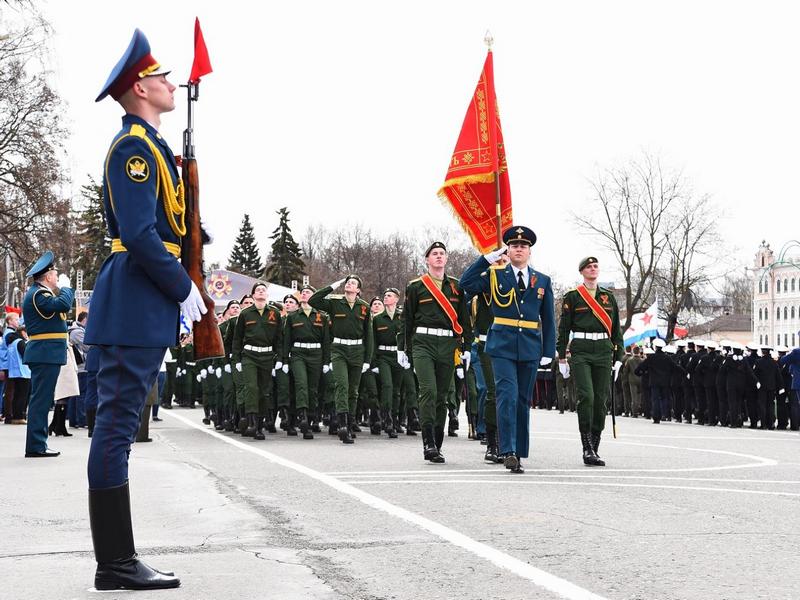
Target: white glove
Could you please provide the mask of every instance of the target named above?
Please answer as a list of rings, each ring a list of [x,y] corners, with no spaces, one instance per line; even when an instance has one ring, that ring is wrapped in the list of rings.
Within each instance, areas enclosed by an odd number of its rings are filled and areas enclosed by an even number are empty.
[[[232,372],[231,365],[229,364],[225,364],[224,368],[225,372],[230,373]]]
[[[180,303],[181,311],[186,317],[188,321],[200,321],[202,317],[207,311],[207,309],[200,293],[194,282],[192,282],[190,291],[186,299]]]
[[[407,368],[404,366],[409,363],[408,358],[406,352],[402,350],[397,350],[397,361],[399,365],[405,367],[403,368]]]
[[[276,370],[280,369],[284,366],[283,365],[282,361],[276,361],[274,366]]]
[[[323,374],[327,374],[331,369],[331,366],[327,364],[325,364],[324,366],[323,364],[322,370]]]
[[[686,375],[687,380],[690,380],[691,378],[691,376],[688,372]]]
[[[202,382],[202,375],[198,374],[196,377],[196,379],[198,383]]]
[[[334,291],[342,285],[346,280],[346,278],[345,278],[332,283],[330,286]]]
[[[371,369],[372,372],[376,374],[379,374],[379,368],[377,367],[375,367]]]
[[[471,359],[471,355],[468,351],[466,352],[462,352],[461,355],[461,359],[464,366],[465,372],[469,369]]]
[[[289,372],[289,364],[283,364],[281,368],[281,370],[284,372],[282,373],[288,374]]]
[[[205,371],[204,370],[201,374],[202,379],[206,379],[208,375],[209,374]]]
[[[411,367],[410,363],[407,361],[406,360],[405,364],[401,365],[402,366],[404,370],[410,369]]]
[[[58,277],[57,282],[57,286],[60,288],[72,288],[71,283],[69,277],[65,273],[61,273]]]
[[[215,372],[216,376],[218,379],[222,377],[222,370],[221,368],[217,368]]]
[[[553,359],[550,357],[542,357],[540,360],[540,366],[545,366],[549,365],[552,361]]]
[[[559,370],[561,374],[564,379],[568,379],[570,375],[570,369],[569,364],[565,361],[559,363]]]
[[[370,365],[370,364],[365,362],[362,366],[362,374],[367,372],[368,369],[369,371]]]
[[[237,362],[235,367],[238,372],[242,372],[242,364],[240,361],[238,364]]]
[[[208,240],[204,245],[212,244],[214,240],[214,236],[211,230],[208,226],[208,222],[204,220],[201,215],[200,222],[201,228],[206,235]]]
[[[620,361],[616,361],[613,366],[614,380],[615,381],[617,380],[619,373],[620,370],[622,366],[622,362]]]
[[[209,375],[213,373],[214,372],[214,368],[212,366],[208,366],[210,367],[207,367],[206,371]]]
[[[785,389],[781,388],[783,389],[778,390],[778,394],[783,394],[785,393]]]
[[[757,389],[760,389],[761,387],[761,386],[760,382],[757,382],[756,385]]]
[[[271,376],[274,378],[276,375],[276,370],[273,368],[271,372]]]
[[[505,253],[507,249],[506,246],[500,246],[502,247],[493,251],[483,255],[486,260],[491,264],[499,260],[501,256]]]
[[[458,379],[464,379],[464,370],[462,366],[458,366],[455,370],[455,374]]]

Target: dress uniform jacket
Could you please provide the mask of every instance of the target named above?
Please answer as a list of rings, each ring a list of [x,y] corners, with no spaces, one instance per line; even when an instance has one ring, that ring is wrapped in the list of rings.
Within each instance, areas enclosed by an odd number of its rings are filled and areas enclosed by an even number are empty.
[[[39,283],[34,283],[28,290],[23,301],[22,310],[29,338],[24,355],[24,364],[45,364],[64,365],[67,361],[67,331],[66,314],[70,309],[75,295],[71,288],[62,288],[56,296],[47,287]]]
[[[189,295],[191,279],[176,258],[181,240],[169,222],[177,217],[163,199],[163,186],[178,187],[179,176],[174,156],[165,141],[151,125],[137,116],[124,115],[122,128],[113,141],[106,157],[103,188],[106,219],[112,242],[112,253],[103,264],[98,275],[92,298],[92,317],[88,322],[85,340],[87,344],[138,346],[156,348],[174,346],[177,342],[179,323],[179,303]],[[169,181],[162,181],[156,158],[147,139],[166,162]]]

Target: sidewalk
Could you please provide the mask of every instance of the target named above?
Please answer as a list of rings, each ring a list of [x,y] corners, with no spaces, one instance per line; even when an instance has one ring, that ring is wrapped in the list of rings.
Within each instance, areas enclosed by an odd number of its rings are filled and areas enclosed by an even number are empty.
[[[295,550],[272,546],[264,533],[263,518],[248,506],[225,496],[219,480],[190,457],[181,455],[170,442],[170,436],[191,436],[192,432],[167,416],[162,423],[151,424],[152,443],[138,444],[133,451],[130,475],[134,530],[138,553],[153,567],[173,571],[182,579],[182,587],[172,591],[104,593],[103,597],[191,599],[204,598],[333,598],[337,596],[305,566]],[[0,429],[0,468],[3,484],[0,490],[3,530],[0,540],[0,600],[98,598],[91,591],[95,565],[88,519],[86,461],[90,442],[84,429],[70,429],[73,438],[49,437],[50,449],[63,452],[60,457],[43,459],[24,458],[25,426],[1,424]]]

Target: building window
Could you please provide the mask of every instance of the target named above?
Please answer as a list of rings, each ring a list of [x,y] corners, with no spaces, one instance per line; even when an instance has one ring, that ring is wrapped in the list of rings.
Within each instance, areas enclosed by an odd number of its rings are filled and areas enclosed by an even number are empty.
[[[793,348],[795,345],[796,338],[795,337],[795,333],[792,333],[791,335],[791,339],[792,341],[791,343]]]
[[[761,335],[759,335],[759,344],[763,344],[763,336]]]
[[[784,320],[787,320],[788,318],[788,309],[785,305],[783,312],[783,316]]]
[[[762,310],[763,309],[759,308],[758,313],[758,320],[761,321],[762,319]]]
[[[768,334],[765,334],[764,337],[764,344],[768,344],[769,343],[768,338]]]
[[[781,284],[780,279],[777,279],[776,282],[776,293],[780,293],[781,289]]]
[[[760,279],[758,282],[758,293],[761,294],[762,292],[762,283]]]
[[[784,346],[788,346],[788,334],[785,333],[784,336]]]
[[[791,281],[791,291],[794,292],[795,290],[795,278],[792,278]]]
[[[780,307],[776,307],[776,320],[780,320]]]
[[[792,305],[790,315],[791,313],[791,319],[794,320],[795,318],[795,307],[793,306]]]

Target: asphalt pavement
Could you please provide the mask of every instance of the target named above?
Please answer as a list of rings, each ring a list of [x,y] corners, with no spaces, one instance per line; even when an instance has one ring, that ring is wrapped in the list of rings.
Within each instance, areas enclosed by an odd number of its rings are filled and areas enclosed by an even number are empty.
[[[483,464],[484,447],[465,436],[444,440],[445,465],[424,462],[420,437],[401,436],[396,441],[362,432],[351,447],[324,433],[308,441],[278,433],[258,442],[202,425],[202,409],[161,411],[164,422],[151,424],[152,443],[134,445],[130,471],[135,536],[140,555],[155,568],[174,570],[183,582],[179,589],[154,592],[110,592],[103,597],[181,599],[185,598],[524,599],[578,598],[639,599],[787,599],[800,597],[792,578],[797,566],[800,513],[800,436],[795,432],[732,429],[618,418],[618,439],[612,440],[609,425],[599,451],[608,467],[583,467],[575,414],[532,410],[532,448],[524,476],[511,474],[501,466]],[[23,459],[25,426],[1,425],[0,460],[3,534],[0,538],[0,599],[91,599],[94,562],[88,524],[85,465],[89,444],[84,428],[70,438],[50,438],[50,447],[63,453],[56,459]]]

